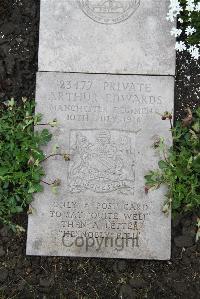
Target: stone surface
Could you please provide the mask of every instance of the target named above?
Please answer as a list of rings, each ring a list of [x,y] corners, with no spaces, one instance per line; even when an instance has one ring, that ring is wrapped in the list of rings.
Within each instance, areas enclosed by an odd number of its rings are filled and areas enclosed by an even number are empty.
[[[126,0],[120,1],[88,0],[41,0],[40,35],[39,58],[39,71],[75,72],[98,73],[137,74],[171,75],[175,75],[175,52],[174,48],[175,40],[170,35],[170,29],[171,25],[166,19],[169,2],[168,0]]]
[[[58,194],[54,194],[49,186],[44,185],[44,192],[37,194],[33,204],[33,214],[29,216],[27,248],[27,255],[50,255],[150,259],[169,259],[171,242],[171,218],[165,216],[161,211],[164,200],[165,190],[161,188],[145,195],[144,186],[144,176],[148,171],[157,167],[158,156],[152,146],[159,136],[164,136],[169,145],[171,141],[168,121],[162,121],[159,113],[173,110],[174,82],[173,77],[160,76],[153,76],[55,73],[37,73],[37,111],[44,115],[44,122],[48,122],[55,118],[58,120],[58,127],[52,128],[53,138],[47,149],[47,155],[52,154],[52,148],[58,145],[60,153],[70,153],[70,161],[64,161],[62,157],[52,157],[44,163],[46,174],[45,181],[52,182],[57,179],[61,179],[61,185],[58,190]]]

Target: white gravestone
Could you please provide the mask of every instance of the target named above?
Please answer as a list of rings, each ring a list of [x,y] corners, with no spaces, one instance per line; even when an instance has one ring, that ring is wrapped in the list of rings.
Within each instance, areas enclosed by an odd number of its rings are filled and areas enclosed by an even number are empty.
[[[90,73],[105,73],[159,75],[175,75],[175,62],[174,39],[170,34],[170,25],[166,18],[169,4],[169,0],[58,0],[41,0],[40,38],[39,55],[39,71],[79,72]]]
[[[161,120],[159,113],[173,110],[174,84],[174,77],[158,76],[88,74],[42,72],[37,74],[37,111],[44,114],[44,121],[48,122],[55,118],[58,120],[58,127],[52,129],[53,133],[53,139],[47,149],[47,154],[51,153],[53,145],[58,144],[60,153],[66,152],[70,154],[70,162],[65,161],[60,157],[52,157],[44,163],[46,174],[45,181],[51,182],[57,179],[61,179],[61,185],[58,190],[58,194],[54,194],[49,186],[44,185],[44,192],[36,194],[33,204],[33,214],[29,216],[27,248],[27,255],[47,255],[147,259],[158,259],[162,260],[170,258],[171,236],[170,217],[166,217],[161,211],[164,200],[165,190],[161,189],[145,194],[144,187],[145,183],[144,176],[150,170],[156,168],[159,157],[152,145],[160,136],[164,136],[170,145],[169,123]]]
[[[47,182],[52,182],[56,179],[61,179],[61,185],[56,196],[48,185],[44,185],[44,192],[36,194],[33,204],[33,214],[29,216],[27,247],[27,255],[48,255],[123,258],[148,259],[170,259],[171,219],[162,213],[165,192],[164,188],[145,194],[144,187],[145,183],[144,176],[150,170],[157,167],[159,157],[152,146],[159,136],[164,136],[170,145],[171,140],[168,123],[161,120],[160,113],[173,110],[175,61],[174,41],[171,35],[166,19],[169,0],[58,0],[41,0],[40,38],[39,47],[39,69],[36,92],[37,112],[44,113],[44,121],[48,122],[55,118],[58,120],[58,127],[53,129],[53,139],[47,148],[47,155],[51,153],[53,145],[59,145],[59,151],[70,153],[70,162],[65,161],[60,157],[52,157],[44,163]]]

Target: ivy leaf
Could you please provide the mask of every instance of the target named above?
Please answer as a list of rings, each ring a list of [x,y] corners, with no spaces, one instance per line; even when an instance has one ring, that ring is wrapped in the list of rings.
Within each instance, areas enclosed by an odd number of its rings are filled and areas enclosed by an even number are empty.
[[[45,145],[51,140],[52,136],[52,134],[47,130],[49,129],[43,129],[40,133],[40,143],[41,145]]]
[[[165,161],[162,160],[158,162],[159,167],[161,170],[166,168],[168,165]]]
[[[11,210],[12,213],[19,213],[23,212],[23,208],[20,206],[14,206],[16,207],[12,207]]]
[[[40,192],[44,189],[40,184],[41,179],[44,175],[44,171],[40,162],[45,156],[42,149],[41,150],[40,145],[47,144],[51,137],[50,132],[46,129],[40,132],[34,132],[32,125],[34,120],[38,121],[42,119],[42,115],[35,115],[34,112],[35,102],[22,99],[22,105],[16,105],[14,99],[11,99],[0,111],[0,222],[9,226],[12,230],[17,231],[21,230],[21,228],[16,226],[12,221],[12,216],[23,211],[31,202],[33,198],[33,193]]]
[[[42,192],[43,190],[43,186],[39,184],[34,184],[36,185],[32,185],[28,190],[28,193],[31,194],[31,193]]]

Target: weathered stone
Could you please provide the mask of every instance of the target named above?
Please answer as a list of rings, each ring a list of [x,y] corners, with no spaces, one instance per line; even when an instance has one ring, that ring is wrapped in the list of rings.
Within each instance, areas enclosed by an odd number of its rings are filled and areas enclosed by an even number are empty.
[[[174,80],[172,77],[156,76],[80,74],[49,73],[38,73],[37,80],[37,111],[44,115],[44,122],[48,122],[56,118],[58,122],[58,127],[52,129],[53,139],[47,148],[47,155],[51,154],[54,144],[59,145],[59,153],[69,153],[71,161],[65,161],[61,156],[49,158],[44,164],[46,175],[45,181],[53,182],[57,179],[61,179],[61,185],[58,189],[58,194],[54,194],[49,186],[45,185],[43,193],[37,194],[33,206],[33,214],[29,215],[27,254],[34,255],[50,255],[123,258],[154,259],[169,259],[171,242],[170,235],[170,217],[166,217],[161,211],[165,192],[162,188],[145,194],[144,187],[144,176],[150,170],[156,168],[159,157],[152,146],[157,136],[164,136],[167,143],[171,143],[169,128],[169,122],[161,120],[160,114],[166,111],[172,111],[173,107]]]
[[[175,40],[170,34],[170,29],[171,25],[166,19],[169,2],[168,0],[122,0],[124,1],[84,0],[41,0],[40,36],[39,59],[39,71],[46,71],[100,73],[134,74],[175,75],[175,52],[174,48]]]

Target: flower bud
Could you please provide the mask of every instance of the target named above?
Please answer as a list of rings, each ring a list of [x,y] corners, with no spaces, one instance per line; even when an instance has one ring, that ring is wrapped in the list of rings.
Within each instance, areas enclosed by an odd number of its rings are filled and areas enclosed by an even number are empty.
[[[36,160],[32,157],[34,156],[30,156],[29,160],[28,161],[28,165],[33,165],[35,161]]]

